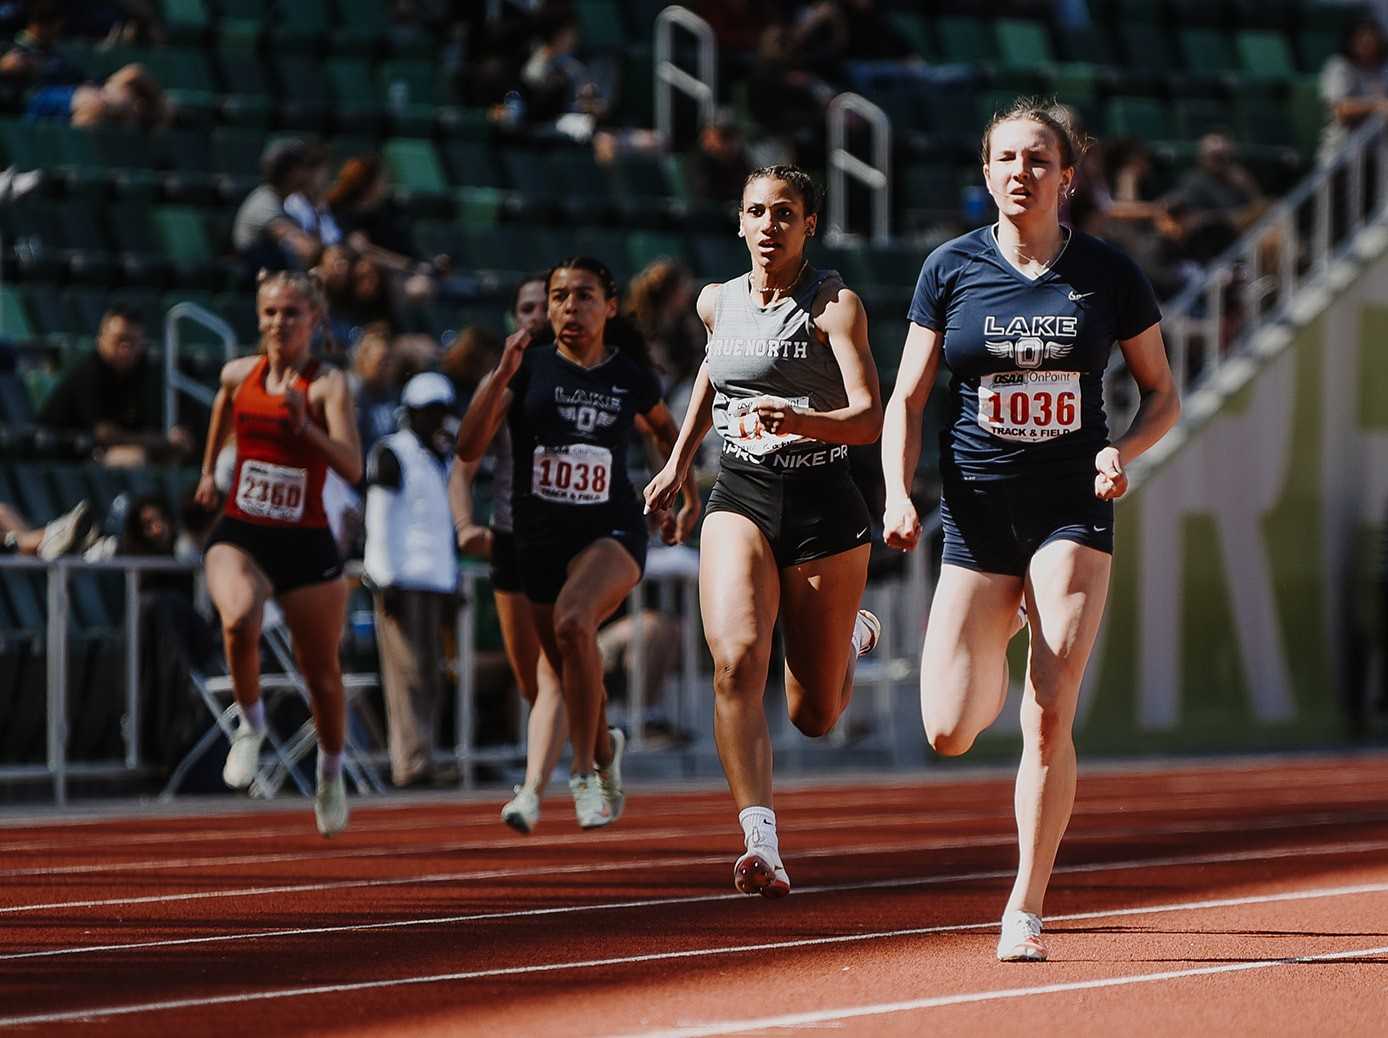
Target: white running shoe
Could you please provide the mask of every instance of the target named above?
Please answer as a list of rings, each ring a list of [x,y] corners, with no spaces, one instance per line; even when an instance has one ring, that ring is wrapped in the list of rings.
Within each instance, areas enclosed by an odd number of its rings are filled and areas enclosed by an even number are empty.
[[[246,722],[241,722],[233,736],[223,771],[223,781],[229,787],[235,789],[245,789],[250,787],[255,779],[259,768],[260,749],[265,738],[265,731],[257,732]]]
[[[574,801],[576,817],[581,828],[588,829],[605,826],[613,820],[609,804],[603,793],[600,781],[596,775],[591,773],[587,775],[574,775],[570,777],[569,784]]]
[[[524,834],[532,833],[540,818],[540,800],[534,791],[522,785],[513,786],[514,797],[502,807],[500,816],[502,821],[513,829]]]
[[[37,550],[38,557],[46,562],[80,549],[94,523],[89,503],[83,499],[69,511],[45,525],[41,542]]]
[[[1001,932],[997,950],[998,961],[1006,962],[1046,961],[1048,956],[1047,950],[1041,938],[1042,920],[1037,915],[1019,910],[1005,912],[1001,922]]]
[[[784,897],[791,891],[787,872],[780,857],[777,845],[762,837],[759,829],[754,828],[746,841],[747,851],[735,862],[733,875],[735,888],[743,894],[758,894],[770,898]]]
[[[854,639],[859,646],[858,653],[860,657],[872,651],[880,639],[882,626],[880,620],[871,612],[865,609],[859,609],[855,621],[855,636],[862,634]]]
[[[613,759],[607,766],[595,765],[595,771],[602,793],[608,804],[611,816],[610,821],[615,821],[621,816],[624,805],[624,795],[621,772],[621,763],[626,743],[626,737],[621,729],[614,727],[609,729],[613,747]]]
[[[314,804],[315,818],[318,830],[324,837],[330,837],[346,829],[348,822],[349,810],[343,774],[339,773],[331,779],[319,778]]]

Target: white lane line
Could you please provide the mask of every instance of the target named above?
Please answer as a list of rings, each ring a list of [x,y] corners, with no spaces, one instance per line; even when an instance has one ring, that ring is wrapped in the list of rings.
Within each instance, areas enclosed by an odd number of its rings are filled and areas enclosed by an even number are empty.
[[[480,879],[538,877],[588,871],[609,872],[631,867],[652,868],[677,868],[725,861],[729,854],[711,856],[659,859],[643,862],[625,861],[555,867],[504,868],[466,872],[429,873],[355,880],[338,880],[162,894],[24,904],[0,907],[0,915],[14,915],[26,912],[246,897],[472,881]],[[868,853],[897,853],[932,850],[960,850],[1009,845],[1016,841],[1014,834],[1005,834],[947,839],[933,838],[899,843],[796,851],[787,860],[830,857],[849,851],[856,855]],[[1191,835],[1228,831],[1230,823],[1225,819],[1197,825],[1141,826],[1119,829],[1067,833],[1068,842]],[[1295,816],[1241,821],[1240,828],[1243,832],[1296,829],[1380,822],[1386,817],[1381,813],[1359,818],[1349,818],[1331,813],[1323,816]],[[575,844],[603,837],[572,838]],[[807,826],[801,832],[813,831],[817,827]],[[620,834],[603,834],[612,839]]]
[[[0,1027],[24,1026],[210,1006],[252,1003],[300,997],[511,976],[565,971],[872,941],[996,928],[997,921],[935,926],[603,958],[346,983],[319,985],[200,998],[189,998],[0,1018]],[[1387,946],[1292,958],[1271,959],[1219,966],[1022,989],[1005,989],[1005,993],[980,992],[899,1003],[825,1011],[824,1019],[869,1015],[971,1001],[1108,986],[1306,962],[1328,961],[1362,956],[1388,954]],[[1159,905],[1140,910],[1130,908],[1070,914],[1062,918],[1070,920],[1094,919],[1152,912],[1176,912],[1299,900],[1309,900],[1388,892],[1388,883],[1328,888],[1311,888],[1272,895]],[[768,1026],[794,1026],[753,1021],[730,1021],[713,1029],[654,1032],[650,1034],[689,1036],[725,1033],[728,1027],[746,1031]],[[812,1018],[819,1014],[798,1014]]]
[[[378,931],[514,919],[738,900],[746,895],[731,893],[570,905],[553,907],[317,927],[298,927],[183,938],[72,947],[0,955],[0,962],[82,955],[92,953],[217,944],[264,939]],[[1267,848],[1262,850],[1077,864],[1056,867],[1057,874],[1077,874],[1198,865],[1229,864],[1252,860],[1260,861],[1376,853],[1388,850],[1388,840],[1300,847]],[[796,899],[810,895],[931,886],[1012,878],[1015,869],[969,871],[923,877],[904,877],[848,883],[795,887]],[[842,848],[818,849],[807,856],[824,857],[842,853]],[[1051,922],[1088,916],[1047,916]],[[1151,908],[1134,908],[1132,914],[1155,911]],[[632,862],[624,866],[644,868],[648,863]],[[567,866],[568,871],[587,871],[581,866]],[[1224,902],[1201,902],[1210,907]],[[1123,910],[1114,910],[1109,914],[1122,914]]]
[[[624,1032],[624,1038],[705,1038],[711,1036],[810,1026],[852,1019],[999,1000],[1029,998],[1033,996],[1174,981],[1187,978],[1244,972],[1293,965],[1321,963],[1388,955],[1388,945],[1308,955],[1149,973],[1142,973],[1084,981],[1057,983],[1024,988],[997,989],[897,1002],[800,1013],[637,1032]]]

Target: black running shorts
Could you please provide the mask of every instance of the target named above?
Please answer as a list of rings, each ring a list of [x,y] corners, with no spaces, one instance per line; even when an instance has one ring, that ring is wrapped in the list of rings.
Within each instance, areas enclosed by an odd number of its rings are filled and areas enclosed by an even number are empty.
[[[327,528],[266,526],[247,522],[224,515],[218,519],[209,536],[206,548],[218,543],[230,544],[247,553],[271,581],[276,596],[301,587],[337,579],[343,575],[343,563],[331,530]]]
[[[492,526],[491,531],[492,535],[490,559],[490,580],[493,590],[505,593],[521,593],[523,588],[515,536],[513,532],[500,530]]]
[[[977,571],[1018,576],[1023,576],[1034,552],[1054,540],[1069,540],[1112,555],[1114,544],[1114,503],[1095,497],[1093,475],[1081,474],[1050,480],[946,481],[940,507],[944,538],[942,562]]]
[[[615,528],[578,526],[566,531],[550,530],[543,538],[516,534],[515,548],[522,589],[530,601],[541,604],[554,604],[568,576],[568,567],[577,556],[598,540],[614,539],[632,556],[640,572],[644,573],[649,538],[644,520],[638,515]]]
[[[871,522],[867,506],[845,463],[798,471],[793,476],[723,454],[719,474],[709,499],[707,513],[730,512],[750,519],[768,540],[779,569],[835,555],[871,542]]]

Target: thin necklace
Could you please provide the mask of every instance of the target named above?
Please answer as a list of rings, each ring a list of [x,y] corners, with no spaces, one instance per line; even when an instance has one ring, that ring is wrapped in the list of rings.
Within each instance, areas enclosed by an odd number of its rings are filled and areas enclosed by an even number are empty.
[[[771,288],[770,290],[774,297],[777,292],[786,293],[777,298],[773,298],[767,301],[765,305],[769,306],[785,298],[790,291],[800,280],[808,266],[808,257],[803,260],[801,267],[792,281],[783,288]],[[753,286],[754,291],[763,292],[769,290],[765,287],[758,289]]]

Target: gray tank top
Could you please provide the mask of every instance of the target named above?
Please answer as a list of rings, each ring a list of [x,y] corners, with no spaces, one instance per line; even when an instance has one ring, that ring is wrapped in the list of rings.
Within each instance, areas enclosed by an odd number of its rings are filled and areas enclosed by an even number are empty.
[[[508,425],[504,420],[497,430],[490,444],[486,456],[492,464],[492,511],[489,526],[494,529],[506,533],[513,532],[512,507],[513,464],[511,439]]]
[[[846,460],[847,447],[791,435],[774,435],[758,430],[749,405],[758,396],[780,397],[808,410],[827,411],[845,407],[848,402],[841,372],[830,347],[819,339],[811,324],[814,299],[827,281],[842,282],[838,272],[808,269],[797,292],[764,309],[753,300],[749,272],[721,285],[707,351],[708,372],[714,389],[713,424],[724,443],[724,452],[739,459],[780,469],[802,468]]]

